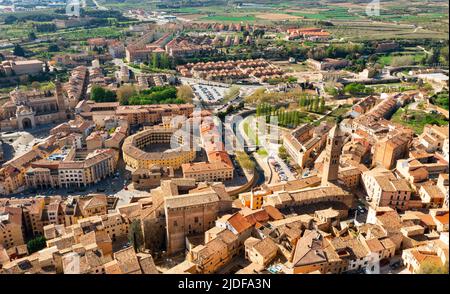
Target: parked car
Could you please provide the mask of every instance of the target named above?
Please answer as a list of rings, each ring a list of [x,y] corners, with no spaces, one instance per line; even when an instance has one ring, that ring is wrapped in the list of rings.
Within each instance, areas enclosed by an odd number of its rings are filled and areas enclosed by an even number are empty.
[[[357,208],[359,213],[363,214],[364,213],[366,212],[366,208],[362,206],[358,206]]]
[[[393,263],[389,265],[390,268],[394,270],[400,268],[402,265],[402,261],[400,260],[398,261]]]

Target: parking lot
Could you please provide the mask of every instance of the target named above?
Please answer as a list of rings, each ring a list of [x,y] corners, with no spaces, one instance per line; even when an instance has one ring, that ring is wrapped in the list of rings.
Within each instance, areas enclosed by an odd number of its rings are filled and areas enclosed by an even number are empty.
[[[213,86],[209,85],[197,84],[192,85],[192,86],[194,93],[202,102],[207,103],[212,103],[210,104],[216,103],[222,100],[227,89],[226,87]]]
[[[291,181],[296,179],[296,173],[295,169],[291,166],[290,166],[279,157],[275,152],[271,152],[271,153],[268,158],[268,159],[270,166],[271,170],[272,168],[274,178],[278,178],[279,181]]]

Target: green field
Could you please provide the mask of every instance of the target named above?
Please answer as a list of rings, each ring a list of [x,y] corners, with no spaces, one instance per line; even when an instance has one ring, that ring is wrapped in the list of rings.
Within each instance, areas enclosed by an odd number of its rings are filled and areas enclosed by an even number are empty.
[[[448,14],[445,14],[443,10],[441,13],[427,13],[414,15],[405,13],[406,14],[390,14],[385,12],[380,13],[379,19],[380,18],[386,21],[408,22],[419,23],[423,23],[430,22],[436,20],[443,20],[448,19]]]
[[[404,116],[405,110],[401,107],[392,117],[391,121],[408,127],[414,130],[415,134],[421,134],[423,131],[425,125],[429,124],[433,124],[441,126],[444,125],[448,125],[449,122],[441,115],[431,114],[423,111],[415,110],[408,110],[408,120]]]
[[[447,92],[443,92],[435,95],[431,98],[433,104],[434,104],[447,110],[449,110],[449,95],[448,90]]]
[[[319,13],[315,12],[296,12],[288,13],[296,16],[300,16],[308,19],[321,20],[330,20],[334,19],[341,20],[353,20],[360,19],[360,16],[348,12],[348,9],[343,7],[330,7],[329,9],[320,11]]]
[[[420,63],[421,60],[425,57],[425,53],[412,54],[406,53],[405,54],[399,53],[392,53],[394,54],[385,55],[381,56],[378,60],[378,64],[379,63],[384,66],[393,64],[392,63],[392,60],[397,56],[410,56],[415,64]]]

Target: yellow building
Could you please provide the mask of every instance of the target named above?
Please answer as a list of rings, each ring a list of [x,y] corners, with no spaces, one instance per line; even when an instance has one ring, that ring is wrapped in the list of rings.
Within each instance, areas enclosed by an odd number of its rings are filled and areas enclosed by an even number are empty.
[[[238,241],[238,237],[229,230],[224,229],[213,239],[205,244],[194,247],[187,255],[187,260],[195,264],[197,273],[206,274],[214,273],[221,268],[228,264],[237,253],[240,247]]]
[[[123,157],[126,164],[134,169],[144,168],[149,170],[152,166],[157,165],[163,167],[179,168],[183,164],[192,161],[195,157],[195,150],[182,150],[182,146],[173,149],[169,149],[162,152],[148,152],[144,151],[148,146],[160,144],[169,144],[175,131],[174,129],[161,128],[158,127],[147,129],[125,139],[122,149],[123,151]],[[182,138],[179,138],[178,143],[183,144]]]
[[[429,242],[429,243],[423,246],[403,250],[402,255],[402,259],[408,271],[415,274],[421,273],[425,270],[427,266],[438,268],[443,268],[447,267],[447,274],[448,272],[448,246],[438,240],[434,243]]]
[[[7,207],[9,208],[0,208],[0,244],[6,249],[16,246],[24,244],[24,239],[22,229],[22,214],[20,208]]]

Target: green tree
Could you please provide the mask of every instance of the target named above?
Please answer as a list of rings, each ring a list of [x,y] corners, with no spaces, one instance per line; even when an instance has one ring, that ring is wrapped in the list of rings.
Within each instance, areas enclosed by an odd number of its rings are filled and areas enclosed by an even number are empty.
[[[419,269],[419,274],[448,274],[449,272],[449,267],[448,263],[447,263],[443,265],[432,261],[423,261],[420,266]]]
[[[432,65],[439,63],[440,59],[441,52],[440,48],[433,48],[431,54],[428,55],[426,62],[427,64]]]
[[[226,92],[224,96],[224,100],[227,101],[231,100],[235,98],[239,95],[240,91],[240,87],[238,86],[231,86]]]
[[[171,62],[169,58],[168,54],[165,53],[160,55],[160,59],[159,64],[160,68],[165,69],[170,69],[171,67]]]
[[[46,248],[46,241],[45,237],[41,236],[37,236],[36,238],[32,239],[27,243],[27,247],[29,254],[31,254],[38,251],[43,249]]]
[[[113,91],[109,90],[97,85],[94,85],[91,89],[91,100],[93,100],[96,102],[115,102],[116,100],[116,95]]]
[[[24,57],[25,55],[25,51],[19,44],[15,44],[13,51],[13,53],[14,55]]]
[[[241,151],[237,151],[236,154],[236,159],[239,163],[241,167],[247,170],[252,170],[255,168],[255,164],[249,157],[246,153]]]
[[[141,221],[139,220],[133,220],[130,226],[128,235],[128,239],[134,248],[134,249],[137,253],[139,251],[143,248],[144,244],[144,237],[142,232]]]
[[[305,105],[305,101],[306,99],[304,95],[301,95],[299,101],[299,106],[303,108]]]
[[[294,114],[294,119],[293,123],[295,127],[299,125],[300,121],[300,113],[297,111],[295,111]]]
[[[287,160],[289,155],[288,154],[286,149],[282,144],[279,148],[278,153],[279,157],[283,160]]]
[[[117,99],[121,105],[128,105],[129,100],[132,96],[136,94],[136,90],[134,86],[132,85],[123,85],[116,91]]]
[[[29,41],[33,41],[37,39],[36,35],[34,31],[30,31],[28,34],[28,39]]]
[[[177,92],[177,98],[182,100],[187,103],[191,103],[193,98],[194,98],[194,94],[192,88],[188,85],[182,85],[178,87]]]
[[[31,87],[35,90],[39,90],[40,88],[40,83],[36,81],[34,81],[33,83],[32,81]]]
[[[449,46],[448,46],[441,48],[439,62],[444,65],[448,66],[449,64]]]
[[[60,50],[57,44],[51,44],[50,46],[49,44],[48,51],[49,52],[56,52],[60,51]]]
[[[314,112],[318,112],[319,111],[319,107],[320,101],[318,96],[315,96],[313,101],[313,105],[312,107]]]
[[[308,111],[311,111],[312,109],[312,100],[308,95],[306,105]]]
[[[160,68],[160,55],[156,53],[152,53],[152,59],[151,64],[152,68]]]
[[[321,97],[320,102],[319,111],[320,113],[324,113],[325,111],[325,101],[324,97]]]
[[[15,24],[13,23],[17,22],[18,18],[12,15],[7,15],[9,16],[5,17],[4,22],[6,24]]]
[[[333,86],[328,86],[330,87],[325,87],[325,92],[328,94],[333,96],[334,97],[335,97],[341,94],[341,93],[337,88]]]
[[[365,94],[369,94],[373,93],[373,89],[365,86],[366,85],[355,83],[350,83],[344,87],[344,92],[352,95]]]

